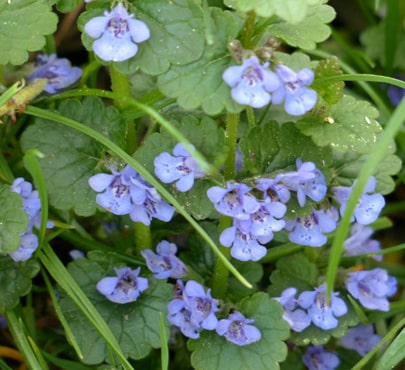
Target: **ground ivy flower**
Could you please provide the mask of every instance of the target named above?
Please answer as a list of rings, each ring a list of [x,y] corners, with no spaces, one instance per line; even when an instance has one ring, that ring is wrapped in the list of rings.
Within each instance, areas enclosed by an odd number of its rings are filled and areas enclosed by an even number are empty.
[[[219,321],[216,327],[216,331],[218,335],[223,336],[229,341],[239,346],[243,346],[259,341],[261,338],[261,331],[251,324],[256,320],[244,318],[244,315],[237,311],[234,311],[227,319],[223,319]]]
[[[41,221],[41,204],[37,190],[33,190],[32,184],[23,178],[16,178],[11,187],[12,191],[19,194],[23,201],[22,209],[25,211],[28,217],[28,224],[26,230],[20,236],[20,244],[17,250],[16,250],[9,255],[15,262],[24,261],[29,259],[38,247],[39,243],[38,238],[33,232],[33,227],[39,229]],[[54,226],[53,222],[48,222],[46,226],[50,228]]]
[[[351,295],[358,300],[365,308],[384,311],[389,311],[389,302],[387,298],[395,294],[397,290],[397,281],[395,277],[390,276],[386,270],[381,268],[376,268],[372,270],[356,271],[348,273],[346,282],[345,283],[346,287]]]
[[[338,357],[336,353],[332,351],[325,350],[323,346],[313,346],[311,347],[307,347],[307,353],[301,357],[303,361],[308,370],[334,370],[339,366],[340,362]]]
[[[354,212],[352,220],[356,220],[356,222],[363,225],[367,225],[375,221],[378,217],[381,211],[385,204],[384,197],[380,194],[367,194],[375,191],[376,182],[375,177],[371,177],[368,182],[364,190],[363,194],[359,200]],[[346,203],[352,191],[352,187],[346,187],[341,186],[333,188],[334,199],[340,204],[340,212],[342,216],[346,207]]]
[[[170,243],[164,240],[159,243],[156,248],[157,254],[155,254],[152,250],[148,249],[141,251],[142,256],[145,258],[148,268],[153,272],[155,277],[158,279],[176,278],[177,279],[182,277],[187,273],[187,269],[183,262],[177,257],[175,255],[177,251],[177,247],[174,243]]]
[[[38,54],[35,63],[35,68],[27,78],[29,82],[39,78],[46,78],[48,82],[43,90],[50,94],[55,94],[59,91],[71,86],[79,80],[82,74],[82,70],[77,67],[72,67],[70,61],[64,58],[57,58],[56,54],[47,55],[45,54]]]
[[[139,276],[140,268],[133,270],[128,267],[124,267],[122,268],[115,268],[116,277],[105,277],[98,282],[96,288],[102,294],[109,300],[113,302],[123,304],[132,302],[137,300],[140,294],[148,288],[148,279]]]
[[[284,65],[278,65],[276,68],[276,73],[281,82],[279,88],[273,92],[272,99],[274,104],[281,104],[284,100],[284,108],[287,113],[294,116],[299,116],[304,114],[310,110],[315,106],[317,99],[317,94],[315,90],[307,88],[313,81],[314,77],[313,71],[307,68],[301,69],[300,71],[296,72]]]
[[[289,236],[290,241],[297,244],[313,247],[320,247],[326,244],[327,238],[324,234],[332,231],[336,229],[338,218],[337,211],[333,208],[325,210],[314,210],[308,217],[298,217],[294,220],[287,220],[285,227],[286,230],[290,231]]]
[[[267,69],[270,63],[268,62],[262,65],[260,63],[256,56],[252,56],[249,58],[244,60],[241,66],[231,66],[225,70],[222,77],[225,82],[232,88],[231,93],[232,97],[237,103],[250,106],[254,108],[262,108],[271,102],[271,92],[276,90],[279,87],[280,83],[275,73]]]
[[[381,336],[375,334],[374,331],[373,325],[360,325],[356,327],[349,328],[347,332],[344,336],[339,339],[338,344],[342,347],[349,349],[357,351],[359,355],[364,356],[376,346],[381,340]]]
[[[154,159],[155,174],[163,183],[171,183],[177,180],[176,187],[180,192],[185,192],[191,189],[194,183],[194,178],[201,178],[205,176],[205,174],[195,160],[184,147],[182,143],[178,143],[173,150],[174,157],[167,152],[163,152]]]
[[[213,202],[216,209],[219,213],[238,219],[249,219],[251,214],[257,211],[260,207],[256,198],[248,193],[253,188],[251,188],[244,184],[227,182],[227,187],[226,189],[216,186],[212,187],[207,190],[207,197]]]
[[[133,168],[127,165],[122,171],[118,171],[111,167],[112,174],[105,174],[103,173],[95,175],[89,178],[89,186],[95,191],[101,193],[96,196],[96,203],[108,210],[112,213],[118,215],[123,215],[128,214],[132,211],[133,207],[132,195],[136,194],[137,192],[136,186],[132,183],[131,178],[136,177],[137,173]]]
[[[273,179],[271,178],[261,178],[255,181],[255,188],[263,192],[264,200],[269,199],[273,201],[279,201],[285,204],[289,201],[290,197],[290,191],[287,186],[281,183],[280,180],[282,176],[280,175]]]
[[[350,237],[344,241],[345,256],[353,256],[371,253],[381,250],[379,241],[371,239],[370,238],[374,231],[371,227],[366,226],[356,223],[351,226]],[[382,261],[383,258],[382,255],[374,255],[371,257],[377,261]]]
[[[329,303],[327,303],[326,294],[326,284],[324,283],[318,287],[313,291],[303,291],[298,298],[298,302],[301,307],[307,310],[309,316],[314,325],[324,330],[329,330],[337,327],[339,321],[335,318],[342,316],[347,313],[347,307],[344,301],[338,297],[339,293],[334,292]]]
[[[273,298],[276,300],[282,305],[284,313],[283,314],[283,318],[289,325],[291,329],[297,332],[300,332],[307,328],[311,323],[311,319],[306,312],[298,308],[299,306],[298,301],[295,297],[298,289],[291,287],[286,289],[282,292],[280,297]]]
[[[96,55],[105,61],[121,62],[131,58],[136,55],[138,48],[137,44],[146,41],[150,36],[150,30],[144,22],[134,19],[134,14],[129,14],[127,10],[121,2],[109,12],[105,11],[103,16],[96,17],[87,22],[84,27],[84,31],[91,37],[97,39],[93,44],[93,49]]]
[[[206,292],[200,283],[195,282],[197,281],[189,280],[180,293],[178,290],[175,297],[168,305],[168,321],[180,328],[181,332],[186,336],[194,339],[199,337],[200,329],[213,330],[217,327],[218,320],[215,315],[219,310],[217,301],[211,297],[210,290]]]

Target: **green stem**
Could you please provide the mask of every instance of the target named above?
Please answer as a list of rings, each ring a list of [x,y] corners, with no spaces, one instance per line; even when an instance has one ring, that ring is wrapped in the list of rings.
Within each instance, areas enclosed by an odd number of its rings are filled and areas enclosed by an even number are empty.
[[[233,179],[235,174],[235,163],[236,151],[237,135],[239,119],[239,114],[228,113],[226,123],[226,144],[228,148],[228,154],[225,163],[224,173],[226,181],[227,180]],[[214,272],[212,288],[214,297],[224,298],[226,294],[229,274],[229,270],[221,260],[217,259]],[[220,217],[219,229],[220,233],[227,228],[230,227],[232,222],[230,217],[224,216]],[[229,260],[230,258],[230,249],[220,245],[219,248],[223,255]]]
[[[246,22],[243,31],[242,44],[244,48],[248,48],[251,47],[251,42],[253,35],[255,27],[256,15],[254,11],[250,11],[247,16]]]
[[[134,225],[136,249],[138,253],[143,250],[146,249],[151,249],[152,245],[152,239],[150,227],[139,222],[135,222]]]
[[[246,113],[248,121],[249,128],[252,128],[256,126],[256,120],[255,116],[254,111],[251,107],[246,107]]]

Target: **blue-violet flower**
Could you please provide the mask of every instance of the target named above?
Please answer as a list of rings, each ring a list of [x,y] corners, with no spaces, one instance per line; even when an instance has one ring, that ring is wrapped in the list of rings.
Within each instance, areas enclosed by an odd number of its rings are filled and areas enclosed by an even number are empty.
[[[227,319],[223,319],[219,321],[216,327],[216,331],[218,335],[223,336],[229,341],[239,346],[243,346],[259,341],[261,338],[261,332],[254,325],[249,325],[256,320],[244,318],[244,315],[237,311],[234,311]]]
[[[195,160],[184,147],[182,143],[178,143],[173,150],[174,157],[167,152],[163,152],[154,159],[155,174],[163,183],[171,183],[177,180],[176,187],[180,192],[185,192],[191,189],[194,183],[194,178],[201,178],[205,176],[205,174]]]
[[[396,278],[389,275],[385,269],[380,268],[376,268],[371,270],[349,272],[345,284],[349,292],[354,298],[358,299],[365,308],[383,311],[389,311],[389,302],[387,298],[395,294],[397,290],[397,282]]]
[[[87,22],[84,27],[84,31],[91,37],[97,39],[93,44],[93,49],[96,55],[105,61],[121,62],[129,59],[136,55],[138,48],[137,44],[146,41],[150,36],[150,30],[144,22],[134,19],[134,14],[129,14],[127,10],[120,2],[110,13],[105,11],[103,16],[96,17]]]
[[[270,103],[271,99],[270,92],[274,91],[281,85],[275,73],[267,69],[270,63],[266,61],[265,65],[261,65],[257,57],[252,56],[249,58],[244,60],[241,66],[231,66],[225,70],[222,77],[225,82],[232,88],[231,93],[232,97],[237,103],[250,106],[254,108],[261,108]]]
[[[175,255],[177,251],[177,246],[173,243],[163,240],[156,247],[157,255],[152,250],[148,249],[142,250],[141,253],[145,259],[148,267],[152,272],[157,279],[166,279],[170,277],[178,279],[182,277],[187,273],[187,269],[183,262],[177,257]]]
[[[132,302],[137,300],[140,294],[148,288],[148,279],[141,277],[139,277],[140,267],[134,270],[127,267],[115,268],[116,277],[105,277],[98,282],[96,288],[102,294],[109,300],[113,302],[123,304]]]
[[[339,293],[335,292],[332,295],[331,301],[327,304],[326,289],[326,285],[325,283],[314,289],[315,291],[303,291],[298,298],[298,302],[301,307],[307,310],[309,316],[314,325],[324,330],[329,330],[337,327],[339,321],[335,318],[341,316],[347,313],[347,307],[344,301],[338,297]]]
[[[342,347],[354,350],[358,352],[360,356],[365,356],[369,352],[381,341],[381,336],[374,334],[374,330],[373,325],[360,325],[356,327],[349,328],[347,332],[344,336],[339,339],[338,344]]]
[[[78,81],[82,74],[82,70],[77,67],[72,67],[70,61],[64,58],[57,58],[56,54],[47,55],[43,54],[38,54],[35,63],[35,68],[27,78],[31,82],[36,79],[41,78],[47,78],[47,84],[43,90],[50,94],[55,94],[59,91],[72,85]]]
[[[379,241],[370,238],[374,231],[371,227],[366,226],[356,223],[351,226],[350,237],[344,241],[345,256],[353,256],[371,253],[376,252],[381,250],[380,243]],[[371,257],[377,261],[382,261],[382,255],[374,255]]]
[[[306,87],[312,83],[314,78],[314,74],[312,70],[305,68],[297,72],[295,72],[285,65],[278,65],[276,68],[276,73],[280,80],[280,86],[277,90],[273,92],[272,99],[274,104],[281,104],[284,100],[284,108],[287,113],[294,116],[299,116],[304,114],[310,110],[315,106],[317,99],[317,92]]]
[[[308,370],[334,370],[338,367],[340,363],[339,359],[337,355],[334,351],[327,350],[326,351],[322,345],[318,346],[307,347],[307,353],[301,357],[303,361]]]

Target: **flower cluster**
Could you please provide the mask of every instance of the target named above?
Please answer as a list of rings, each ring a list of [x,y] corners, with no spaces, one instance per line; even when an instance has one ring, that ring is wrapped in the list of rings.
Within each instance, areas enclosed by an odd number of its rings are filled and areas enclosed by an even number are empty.
[[[90,187],[95,191],[101,193],[96,196],[97,203],[108,210],[112,213],[118,215],[124,215],[128,214],[133,221],[140,222],[149,226],[153,217],[166,222],[170,221],[174,213],[174,208],[161,198],[154,187],[151,185],[131,167],[128,164],[122,171],[118,171],[111,167],[112,174],[98,174],[90,177],[89,182]]]
[[[280,64],[275,68],[275,72],[269,70],[270,62],[262,64],[255,55],[243,60],[242,65],[238,66],[232,66],[226,69],[223,74],[223,80],[232,88],[231,93],[232,97],[237,103],[250,106],[254,108],[261,108],[267,105],[272,101],[275,105],[284,103],[284,109],[289,115],[299,116],[304,114],[313,108],[317,100],[317,94],[314,90],[307,88],[313,81],[314,77],[313,71],[307,68],[295,72],[288,67]]]
[[[326,284],[324,283],[318,287],[313,291],[305,291],[301,293],[297,299],[295,298],[296,292],[296,288],[289,288],[282,292],[281,297],[275,298],[283,307],[284,313],[283,317],[288,323],[291,329],[298,332],[302,331],[309,326],[311,322],[316,326],[324,330],[329,330],[337,327],[339,321],[335,318],[342,316],[347,313],[347,308],[346,304],[342,299],[338,297],[339,293],[334,292],[328,304],[326,297]]]
[[[32,184],[23,178],[16,178],[11,187],[12,191],[19,194],[23,200],[23,204],[22,208],[26,213],[28,217],[28,225],[25,231],[20,236],[20,246],[14,252],[10,253],[10,257],[15,261],[25,261],[29,259],[38,247],[38,237],[33,232],[33,227],[39,229],[41,221],[41,204],[37,190],[33,190]],[[53,223],[48,221],[47,226],[49,228],[53,227]]]
[[[77,67],[72,67],[70,61],[64,58],[57,58],[56,54],[47,55],[43,54],[38,54],[35,63],[35,68],[27,78],[31,82],[36,79],[43,78],[47,79],[47,84],[43,90],[50,94],[54,94],[72,85],[78,81],[82,74],[82,70]]]
[[[194,178],[201,178],[205,176],[205,174],[195,160],[184,147],[182,143],[178,143],[173,150],[174,157],[167,152],[163,152],[154,159],[155,174],[163,183],[171,183],[177,180],[176,187],[180,192],[185,192],[191,189],[194,184]]]
[[[140,267],[134,270],[127,267],[115,268],[116,276],[102,278],[97,284],[96,289],[109,300],[115,303],[124,304],[132,302],[137,300],[140,294],[148,288],[148,279],[141,277],[139,277]]]
[[[144,22],[134,19],[134,14],[129,14],[127,10],[121,2],[110,12],[105,11],[103,16],[93,18],[85,24],[84,31],[91,37],[96,39],[93,44],[93,50],[98,57],[105,61],[121,62],[129,59],[136,55],[138,48],[137,44],[146,41],[150,36],[150,30]]]
[[[224,336],[228,341],[240,346],[244,346],[255,342],[261,339],[261,333],[255,326],[251,325],[255,320],[245,318],[243,314],[237,311],[232,312],[227,319],[218,320],[215,313],[219,311],[218,301],[212,298],[209,289],[206,293],[203,286],[195,281],[191,280],[184,285],[181,281],[177,281],[177,289],[175,297],[168,305],[168,320],[174,325],[187,337],[195,339],[199,338],[201,329],[210,330],[215,330],[219,336]]]
[[[183,277],[187,273],[187,269],[183,262],[177,257],[175,255],[177,251],[177,247],[174,243],[170,243],[167,241],[162,241],[156,246],[157,255],[152,250],[148,249],[141,251],[142,256],[145,258],[148,267],[152,272],[157,279],[162,279],[173,278],[178,279]]]

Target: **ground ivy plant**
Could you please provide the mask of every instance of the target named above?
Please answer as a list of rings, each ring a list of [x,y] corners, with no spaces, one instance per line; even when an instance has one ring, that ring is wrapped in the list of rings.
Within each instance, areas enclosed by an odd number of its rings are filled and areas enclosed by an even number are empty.
[[[0,84],[0,141],[0,367],[5,370],[25,366],[31,369],[287,369],[390,369],[404,361],[404,281],[400,219],[405,209],[402,203],[405,105],[404,34],[405,5],[391,0],[353,2],[367,24],[347,37],[338,26],[350,9],[323,0],[3,0],[0,5]]]

